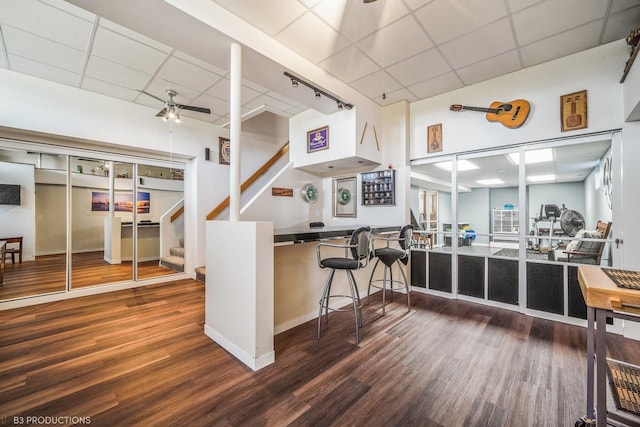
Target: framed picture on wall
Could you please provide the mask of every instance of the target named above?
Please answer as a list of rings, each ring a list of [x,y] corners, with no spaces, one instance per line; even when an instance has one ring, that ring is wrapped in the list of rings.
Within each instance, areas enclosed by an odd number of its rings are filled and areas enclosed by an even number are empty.
[[[309,153],[324,150],[329,148],[329,126],[326,126],[307,132],[307,152]]]
[[[230,164],[230,140],[227,138],[219,137],[219,164],[223,164],[228,165]]]
[[[356,217],[356,212],[357,198],[356,187],[357,181],[356,176],[351,176],[347,177],[333,178],[333,199],[334,217]]]
[[[427,131],[427,137],[428,135],[427,144],[427,153],[440,152],[442,151],[442,123],[434,125],[428,126]]]
[[[587,90],[576,92],[560,96],[561,110],[561,132],[587,128]]]

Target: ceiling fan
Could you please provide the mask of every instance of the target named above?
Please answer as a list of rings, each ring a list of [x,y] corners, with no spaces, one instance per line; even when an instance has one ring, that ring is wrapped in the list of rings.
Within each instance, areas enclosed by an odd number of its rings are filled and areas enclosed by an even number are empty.
[[[209,114],[212,112],[209,108],[198,107],[181,104],[175,102],[174,98],[177,94],[177,92],[173,90],[167,90],[166,92],[169,98],[168,100],[165,100],[145,91],[141,90],[139,92],[165,103],[165,106],[155,117],[162,117],[164,121],[173,120],[179,123],[180,119],[179,110],[186,110]]]

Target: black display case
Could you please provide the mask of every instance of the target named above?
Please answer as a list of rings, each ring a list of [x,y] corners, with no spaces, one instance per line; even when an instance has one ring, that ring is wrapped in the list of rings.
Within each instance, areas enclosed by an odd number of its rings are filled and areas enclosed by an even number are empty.
[[[390,206],[395,205],[395,170],[391,169],[364,173],[361,174],[362,189],[362,206]]]

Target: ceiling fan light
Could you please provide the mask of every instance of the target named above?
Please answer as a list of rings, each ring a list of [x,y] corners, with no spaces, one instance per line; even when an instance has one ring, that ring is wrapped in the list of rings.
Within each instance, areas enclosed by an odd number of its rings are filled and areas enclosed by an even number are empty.
[[[176,113],[174,108],[172,107],[171,107],[168,112],[168,118],[173,120],[174,119],[176,118]]]
[[[168,114],[165,114],[162,118],[163,121],[167,122],[168,120]]]
[[[175,115],[175,123],[180,123],[181,119],[179,114],[177,112]]]

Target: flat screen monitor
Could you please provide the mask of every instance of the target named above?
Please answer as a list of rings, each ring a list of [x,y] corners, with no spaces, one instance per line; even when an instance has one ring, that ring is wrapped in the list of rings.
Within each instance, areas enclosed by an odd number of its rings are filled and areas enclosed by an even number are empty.
[[[20,190],[20,185],[0,184],[0,205],[21,205]]]

